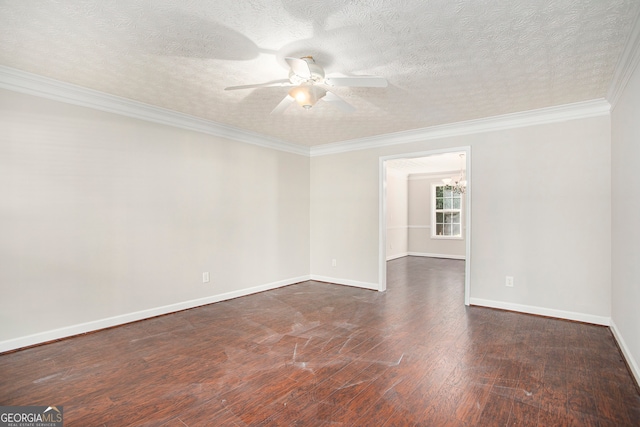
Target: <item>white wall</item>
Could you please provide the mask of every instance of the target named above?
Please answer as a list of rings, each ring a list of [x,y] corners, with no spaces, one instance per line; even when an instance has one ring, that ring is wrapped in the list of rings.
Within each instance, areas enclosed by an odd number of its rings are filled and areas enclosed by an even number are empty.
[[[311,196],[310,223],[310,268],[312,278],[374,289],[378,289],[378,278],[377,263],[379,251],[378,243],[379,225],[378,183],[379,163],[377,151],[366,150],[311,158],[310,173]],[[332,267],[332,258],[337,260],[336,266]]]
[[[640,77],[640,67],[636,67],[635,71],[612,112],[612,326],[614,330],[638,382],[640,382],[640,222],[640,169],[638,165],[640,158]]]
[[[442,178],[448,178],[452,175],[435,176],[431,174],[413,174],[408,176],[409,206],[409,219],[408,238],[409,254],[419,256],[450,257],[456,259],[464,259],[466,254],[465,229],[464,204],[462,208],[461,220],[463,227],[461,239],[440,239],[432,237],[432,220],[431,216],[432,204],[432,190],[433,184],[442,185]],[[462,198],[464,203],[465,196],[463,194]]]
[[[184,130],[3,90],[0,94],[0,296],[0,349],[108,324],[158,312],[158,307],[178,308],[214,300],[216,295],[237,295],[257,287],[270,287],[309,277],[309,158]],[[211,283],[201,283],[204,271],[211,272]],[[26,340],[10,341],[35,334]]]
[[[407,255],[408,249],[408,191],[407,176],[392,169],[387,168],[386,173],[386,189],[387,193],[386,220],[386,255],[389,260],[401,257]]]
[[[379,157],[471,145],[473,201],[471,263],[471,302],[517,309],[540,308],[547,314],[598,322],[611,316],[611,231],[614,235],[614,251],[635,254],[625,233],[638,232],[628,224],[611,226],[611,128],[608,116],[502,130],[309,158],[3,90],[0,94],[0,302],[0,345],[27,337],[54,337],[46,332],[87,324],[88,331],[104,318],[110,322],[201,303],[311,277],[377,289],[379,236]],[[630,161],[637,153],[637,126],[629,117],[637,115],[637,76],[616,112],[615,140],[620,146],[613,161],[616,182],[634,182]],[[637,295],[637,268],[630,261],[614,270],[614,319],[636,355],[638,317],[628,305]],[[627,195],[613,198],[614,213],[628,205],[637,208],[637,200]],[[201,284],[201,272],[210,270],[213,283]],[[515,276],[515,288],[504,287],[504,275]]]
[[[610,315],[611,297],[610,181],[611,173],[610,140],[610,117],[603,116],[496,131],[313,157],[311,163],[311,275],[335,277],[378,288],[378,201],[379,193],[378,166],[380,157],[471,145],[472,185],[471,265],[471,303],[537,311],[548,314],[607,324]],[[505,275],[515,276],[515,288],[505,288]],[[338,267],[331,267],[331,258],[338,258]]]

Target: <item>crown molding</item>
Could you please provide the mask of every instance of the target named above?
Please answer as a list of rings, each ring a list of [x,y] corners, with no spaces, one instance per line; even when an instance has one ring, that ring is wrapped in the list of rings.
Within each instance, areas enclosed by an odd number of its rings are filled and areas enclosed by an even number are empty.
[[[586,101],[521,112],[507,114],[485,118],[442,125],[394,133],[386,134],[311,147],[310,153],[311,157],[403,144],[450,137],[536,125],[606,115],[610,113],[610,104],[604,99]]]
[[[94,109],[155,123],[181,128],[263,147],[305,156],[309,156],[309,148],[231,126],[218,123],[136,101],[112,95],[4,66],[0,66],[0,88]]]
[[[136,101],[112,95],[4,66],[0,66],[0,88],[117,114],[146,121],[185,129],[276,150],[312,157],[360,150],[484,132],[604,115],[610,113],[611,105],[604,99],[600,99],[528,111],[418,129],[320,145],[309,148],[267,136]]]
[[[611,105],[611,110],[613,110],[627,85],[633,73],[640,62],[640,9],[639,9],[629,38],[621,55],[616,66],[613,78],[608,91],[606,98]]]

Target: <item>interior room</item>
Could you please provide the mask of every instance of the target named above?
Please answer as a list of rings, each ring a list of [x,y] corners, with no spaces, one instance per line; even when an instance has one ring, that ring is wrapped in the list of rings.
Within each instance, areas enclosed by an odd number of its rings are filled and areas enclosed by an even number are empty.
[[[63,409],[66,425],[370,425],[376,419],[383,425],[638,425],[640,421],[640,224],[640,179],[636,167],[640,149],[640,1],[548,0],[324,2],[319,0],[203,1],[0,1],[0,408],[38,405]]]

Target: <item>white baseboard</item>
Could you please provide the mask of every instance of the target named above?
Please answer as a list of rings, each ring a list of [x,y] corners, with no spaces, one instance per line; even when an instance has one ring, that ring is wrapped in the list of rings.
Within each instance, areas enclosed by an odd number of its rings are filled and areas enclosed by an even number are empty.
[[[557,318],[583,322],[605,326],[609,326],[611,322],[611,317],[598,316],[582,313],[572,312],[547,308],[499,301],[481,299],[472,297],[470,300],[470,305],[501,309],[511,311]]]
[[[454,259],[463,260],[467,259],[465,255],[460,255],[438,254],[432,253],[412,252],[408,252],[407,255],[410,256],[428,257],[437,258]]]
[[[286,286],[305,281],[310,280],[310,275],[293,278],[230,292],[158,307],[97,320],[56,329],[4,341],[0,341],[0,353],[56,340],[120,325],[201,306]]]
[[[408,256],[409,255],[406,251],[405,253],[395,254],[397,255],[388,256],[386,259],[386,261],[390,261],[396,259],[397,259]]]
[[[349,286],[367,289],[374,290],[378,290],[380,286],[376,283],[362,282],[346,279],[334,278],[325,276],[311,275],[309,280],[312,280],[329,283]]]
[[[637,384],[640,385],[640,368],[632,353],[631,353],[613,319],[611,319],[610,324],[610,328],[623,354],[632,373],[635,378]]]

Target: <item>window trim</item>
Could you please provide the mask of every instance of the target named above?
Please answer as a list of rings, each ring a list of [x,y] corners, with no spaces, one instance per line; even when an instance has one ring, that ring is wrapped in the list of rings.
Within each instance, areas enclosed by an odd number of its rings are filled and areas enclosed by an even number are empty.
[[[440,186],[444,188],[445,184],[441,182],[431,182],[430,209],[431,229],[430,238],[437,240],[464,240],[465,233],[464,210],[464,195],[460,195],[460,208],[456,209],[446,210],[449,212],[458,212],[460,215],[460,236],[452,236],[436,235],[436,187]]]

